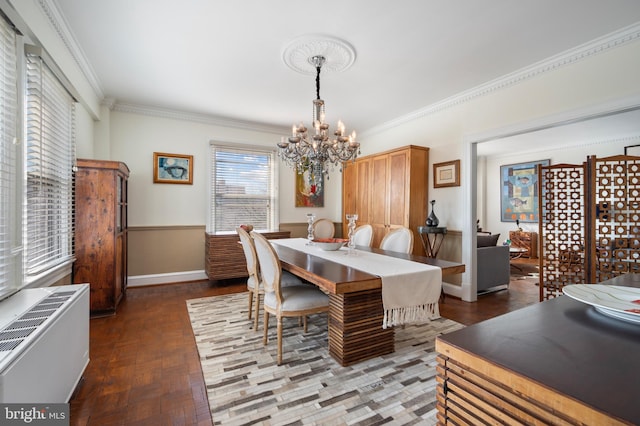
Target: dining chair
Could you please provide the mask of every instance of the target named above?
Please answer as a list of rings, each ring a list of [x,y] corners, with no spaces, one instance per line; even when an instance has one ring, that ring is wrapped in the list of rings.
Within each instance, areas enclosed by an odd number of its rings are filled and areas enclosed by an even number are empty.
[[[329,219],[321,218],[313,222],[314,238],[333,238],[335,234],[335,226],[333,222]]]
[[[281,263],[273,247],[265,237],[252,231],[251,235],[254,237],[256,251],[262,275],[262,281],[264,288],[264,298],[263,302],[264,312],[264,327],[263,344],[268,345],[268,331],[269,315],[275,315],[277,323],[277,364],[282,365],[282,317],[303,317],[304,332],[307,332],[307,315],[328,312],[329,308],[329,297],[317,287],[307,286],[283,286],[281,281],[282,275]]]
[[[371,225],[367,224],[359,226],[355,229],[353,234],[354,242],[356,246],[362,246],[371,247],[373,235],[373,229]]]
[[[414,241],[413,233],[410,229],[403,227],[391,231],[384,236],[380,244],[380,249],[404,253],[411,253],[413,249]]]
[[[258,331],[259,314],[260,306],[260,295],[264,295],[264,289],[262,284],[262,280],[253,237],[246,231],[239,226],[236,230],[238,234],[246,260],[247,270],[249,276],[247,280],[248,300],[248,319],[251,320],[253,312],[255,312],[254,319],[254,331]],[[283,286],[305,285],[299,278],[288,272],[284,271],[281,280]]]

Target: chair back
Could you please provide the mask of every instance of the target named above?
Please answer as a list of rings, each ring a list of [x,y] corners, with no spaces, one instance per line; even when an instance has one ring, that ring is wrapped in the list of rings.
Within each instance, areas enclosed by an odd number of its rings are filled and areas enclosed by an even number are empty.
[[[281,277],[282,275],[281,264],[276,252],[269,241],[262,235],[252,231],[251,234],[254,240],[257,257],[260,267],[264,292],[275,292],[278,303],[280,305],[282,298],[280,287]]]
[[[335,234],[335,226],[333,222],[329,219],[321,218],[323,219],[318,219],[313,223],[314,237],[317,238],[333,238]]]
[[[371,225],[367,224],[357,227],[354,231],[354,242],[356,246],[363,246],[370,247],[372,242],[373,234],[373,229]]]
[[[246,258],[247,270],[249,276],[249,280],[253,280],[256,285],[260,282],[259,275],[259,266],[255,246],[254,241],[250,234],[240,227],[236,228],[236,230],[240,238],[240,240],[245,257]]]
[[[413,233],[410,229],[402,227],[392,231],[385,235],[380,245],[380,249],[404,253],[411,253],[413,249],[414,238]]]

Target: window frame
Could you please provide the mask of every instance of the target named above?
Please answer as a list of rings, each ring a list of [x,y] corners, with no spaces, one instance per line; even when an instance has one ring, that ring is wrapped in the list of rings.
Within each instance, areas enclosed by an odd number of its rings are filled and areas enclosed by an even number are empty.
[[[279,163],[276,150],[270,147],[236,143],[224,143],[211,140],[210,145],[209,178],[209,194],[207,218],[207,233],[214,234],[224,234],[235,233],[235,227],[243,223],[241,219],[234,215],[233,224],[228,227],[232,229],[218,229],[216,222],[218,211],[216,201],[219,194],[217,182],[218,172],[218,165],[216,159],[216,154],[221,153],[230,154],[267,156],[268,160],[268,174],[267,179],[269,183],[270,193],[251,197],[247,197],[247,193],[243,193],[244,198],[260,199],[264,199],[268,200],[267,225],[265,229],[259,226],[254,229],[261,231],[276,231],[279,227],[279,190],[278,186],[279,178]],[[232,194],[230,198],[234,198]]]

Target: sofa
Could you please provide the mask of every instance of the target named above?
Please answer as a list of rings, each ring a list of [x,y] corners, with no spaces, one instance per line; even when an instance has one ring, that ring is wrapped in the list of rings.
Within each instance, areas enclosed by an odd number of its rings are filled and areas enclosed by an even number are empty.
[[[488,292],[495,287],[508,285],[510,281],[510,263],[509,246],[503,245],[496,245],[500,234],[492,235],[477,235],[477,293],[483,293]]]

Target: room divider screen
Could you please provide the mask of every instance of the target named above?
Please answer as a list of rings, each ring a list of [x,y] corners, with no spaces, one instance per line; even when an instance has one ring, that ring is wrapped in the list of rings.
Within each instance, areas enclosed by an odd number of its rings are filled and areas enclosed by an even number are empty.
[[[615,156],[603,158],[589,157],[582,165],[560,164],[540,167],[538,183],[541,196],[539,217],[540,257],[540,302],[561,295],[564,285],[598,283],[622,274],[640,272],[640,157],[630,156]]]

